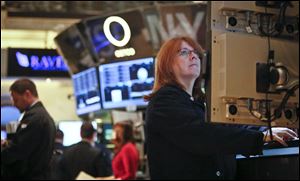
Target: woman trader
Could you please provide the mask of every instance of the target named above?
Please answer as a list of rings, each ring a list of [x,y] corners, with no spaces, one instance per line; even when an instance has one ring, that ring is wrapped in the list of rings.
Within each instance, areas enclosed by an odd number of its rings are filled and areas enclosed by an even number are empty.
[[[139,154],[137,149],[134,143],[133,129],[133,125],[132,121],[123,121],[116,123],[114,126],[115,138],[113,141],[115,145],[114,153],[115,153],[114,157],[112,161],[112,165],[114,176],[117,179],[125,180],[132,179],[136,179],[136,173],[138,169],[139,159]]]
[[[252,130],[225,126],[204,122],[204,97],[200,87],[200,81],[201,61],[203,49],[189,37],[178,37],[165,42],[161,48],[157,56],[155,71],[155,81],[152,94],[144,98],[149,101],[146,113],[146,130],[147,154],[149,161],[149,169],[151,179],[233,179],[235,176],[235,154],[262,154],[263,139],[270,140],[270,136],[268,134]],[[284,144],[283,139],[292,138],[298,136],[294,132],[286,128],[273,128],[274,139]]]

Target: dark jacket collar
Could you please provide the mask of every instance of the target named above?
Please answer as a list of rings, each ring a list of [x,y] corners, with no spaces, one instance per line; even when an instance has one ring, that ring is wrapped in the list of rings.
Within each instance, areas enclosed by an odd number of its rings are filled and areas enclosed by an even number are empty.
[[[166,87],[164,88],[169,87],[170,87],[174,88],[183,93],[183,96],[190,100],[196,104],[198,104],[201,108],[205,110],[205,105],[203,101],[199,100],[193,100],[193,97],[187,93],[187,92],[177,85],[175,84],[167,84],[161,88]]]
[[[27,106],[29,107],[24,110],[27,111],[28,111],[37,107],[43,106],[42,102],[40,101],[36,102],[34,105],[30,106]]]
[[[167,84],[164,86],[162,87],[172,87],[178,90],[183,93],[183,96],[186,97],[186,98],[191,100],[191,97],[193,97],[184,90],[182,88],[175,84]]]

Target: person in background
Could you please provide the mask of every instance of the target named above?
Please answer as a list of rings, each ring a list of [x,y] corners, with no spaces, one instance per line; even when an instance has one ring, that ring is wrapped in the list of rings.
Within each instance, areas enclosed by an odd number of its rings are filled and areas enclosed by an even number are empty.
[[[55,141],[54,146],[54,152],[57,152],[59,154],[63,154],[63,152],[65,148],[64,144],[63,146],[64,135],[63,131],[57,128],[56,133]]]
[[[112,151],[107,148],[105,144],[103,144],[99,141],[98,140],[95,144],[95,146],[101,150],[106,162],[107,167],[112,168],[112,158],[113,154]],[[99,140],[99,137],[98,138]]]
[[[54,121],[41,102],[38,97],[38,94],[36,86],[33,81],[25,78],[15,81],[10,87],[11,94],[14,106],[15,106],[20,110],[22,117],[18,126],[15,134],[11,141],[1,152],[1,174],[2,178],[11,179],[46,179],[48,175],[49,164],[53,153],[55,134],[55,126]]]
[[[107,162],[105,157],[104,152],[95,146],[95,138],[97,133],[91,122],[84,121],[81,127],[80,133],[82,138],[80,142],[70,146],[70,147],[66,148],[61,159],[60,164],[61,171],[63,174],[61,179],[73,180],[77,177],[81,170],[90,175],[94,177],[106,177],[112,175],[112,171],[111,167]]]
[[[133,129],[133,125],[132,121],[123,121],[116,123],[113,128],[114,130],[114,137],[113,142],[115,146],[114,151],[114,156],[112,162],[113,173],[115,178],[116,179],[127,180],[132,179],[136,179],[136,173],[138,169],[139,159],[139,154],[134,142]]]
[[[164,43],[158,53],[155,64],[155,80],[153,89],[151,94],[144,98],[149,101],[145,114],[145,119],[146,123],[145,127],[147,150],[149,169],[151,179],[235,179],[235,154],[253,155],[262,153],[263,143],[271,140],[267,131],[261,132],[248,129],[232,127],[205,122],[205,97],[201,90],[200,84],[201,76],[201,61],[203,54],[203,49],[194,41],[188,37],[176,37]],[[284,145],[286,140],[296,138],[297,134],[291,130],[286,128],[272,128],[274,139]]]
[[[65,147],[63,144],[64,135],[63,131],[57,128],[56,132],[56,136],[55,139],[53,155],[50,164],[51,168],[49,169],[51,170],[49,179],[54,180],[58,180],[62,179],[62,174],[63,176],[60,166],[60,162],[62,158],[62,157]]]

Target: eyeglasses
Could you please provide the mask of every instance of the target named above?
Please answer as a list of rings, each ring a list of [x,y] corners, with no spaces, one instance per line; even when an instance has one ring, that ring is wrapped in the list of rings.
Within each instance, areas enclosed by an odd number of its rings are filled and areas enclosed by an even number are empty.
[[[178,51],[180,56],[188,57],[192,54],[190,53],[194,53],[198,59],[201,59],[201,55],[200,52],[199,52],[196,50],[182,49]]]

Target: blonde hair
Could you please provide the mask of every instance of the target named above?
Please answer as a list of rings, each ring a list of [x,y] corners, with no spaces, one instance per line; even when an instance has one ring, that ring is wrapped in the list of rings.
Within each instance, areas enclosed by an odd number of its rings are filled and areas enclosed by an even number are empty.
[[[195,42],[192,38],[188,37],[177,37],[169,40],[164,43],[158,53],[156,58],[155,67],[155,79],[154,84],[151,95],[144,96],[145,101],[149,101],[158,90],[162,87],[168,84],[171,84],[176,85],[184,89],[183,85],[178,81],[175,75],[173,70],[173,66],[175,59],[175,57],[180,49],[182,42],[186,42],[187,43],[192,47],[199,52],[200,52],[200,59],[202,60],[203,55],[204,51],[200,45]],[[199,98],[203,98],[204,94],[201,90],[200,84],[201,76],[201,72],[200,75],[196,80],[193,89],[193,97],[197,99]]]

